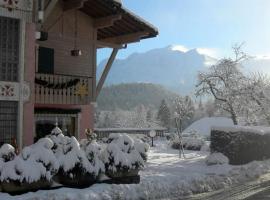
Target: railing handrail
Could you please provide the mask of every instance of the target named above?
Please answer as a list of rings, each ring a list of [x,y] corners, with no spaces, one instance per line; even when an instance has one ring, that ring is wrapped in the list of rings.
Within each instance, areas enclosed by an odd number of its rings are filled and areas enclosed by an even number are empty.
[[[37,72],[35,75],[35,103],[62,104],[81,104],[85,105],[90,103],[92,96],[92,88],[93,78],[87,76],[73,75],[58,74],[40,73]]]
[[[89,76],[75,75],[65,74],[53,73],[55,74],[47,73],[43,73],[37,72],[35,74],[46,75],[50,75],[54,76],[52,75],[60,76],[75,77],[86,78],[90,79],[94,77]]]

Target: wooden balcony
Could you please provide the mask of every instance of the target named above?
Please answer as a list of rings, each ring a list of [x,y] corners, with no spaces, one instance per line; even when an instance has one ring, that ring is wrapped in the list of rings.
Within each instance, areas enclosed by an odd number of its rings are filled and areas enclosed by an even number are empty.
[[[78,76],[68,75],[50,74],[46,74],[36,73],[35,80],[35,103],[46,104],[78,104],[82,105],[89,104],[91,100],[92,94],[92,88],[93,78],[89,77]]]

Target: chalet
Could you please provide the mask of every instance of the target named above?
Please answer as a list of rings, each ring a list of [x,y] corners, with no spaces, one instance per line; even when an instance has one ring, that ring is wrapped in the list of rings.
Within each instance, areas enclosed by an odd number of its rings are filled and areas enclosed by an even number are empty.
[[[158,32],[156,28],[125,8],[120,1],[112,0],[0,0],[0,143],[17,143],[19,147],[33,143],[37,139],[49,133],[57,122],[66,135],[73,135],[80,139],[84,136],[86,128],[94,128],[93,121],[94,106],[107,75],[119,49],[125,48],[127,44],[157,36]],[[97,49],[106,47],[111,48],[112,51],[101,77],[98,81],[96,77],[97,66],[96,61]]]

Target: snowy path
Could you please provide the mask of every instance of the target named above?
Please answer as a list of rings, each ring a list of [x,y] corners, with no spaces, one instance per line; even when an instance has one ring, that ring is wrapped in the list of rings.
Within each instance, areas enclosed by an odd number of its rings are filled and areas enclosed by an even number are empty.
[[[125,200],[146,199],[183,199],[184,196],[198,193],[207,192],[230,187],[232,184],[243,183],[251,179],[254,179],[260,176],[261,174],[269,172],[270,168],[270,161],[255,162],[242,166],[221,165],[207,166],[205,163],[205,158],[208,153],[204,152],[186,151],[186,159],[179,159],[178,155],[178,151],[168,148],[165,141],[156,142],[157,147],[151,148],[148,161],[145,169],[140,172],[141,178],[140,184],[123,184],[119,185],[101,184],[96,184],[88,188],[82,189],[60,188],[60,189],[45,191],[39,191],[18,196],[11,196],[0,192],[0,199],[11,200],[17,199],[24,200],[78,200],[76,199],[85,200],[117,200],[121,199]]]
[[[266,199],[270,199],[270,174],[265,174],[267,175],[263,175],[260,179],[253,181],[248,182],[243,184],[239,184],[226,189],[224,189],[212,192],[195,195],[185,198],[185,200],[202,200],[200,199],[209,200],[219,200],[223,199],[236,200],[242,200],[240,199],[251,200],[259,199],[261,200]]]

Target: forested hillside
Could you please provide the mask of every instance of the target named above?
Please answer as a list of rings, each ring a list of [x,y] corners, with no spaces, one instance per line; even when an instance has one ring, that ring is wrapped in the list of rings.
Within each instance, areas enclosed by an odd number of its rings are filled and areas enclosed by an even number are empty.
[[[143,105],[146,107],[150,107],[157,110],[162,100],[165,99],[169,100],[174,98],[178,95],[174,93],[159,85],[148,83],[129,83],[125,84],[113,85],[108,87],[104,87],[101,92],[97,100],[99,110],[116,110],[114,109],[130,110],[134,108],[139,105]]]

